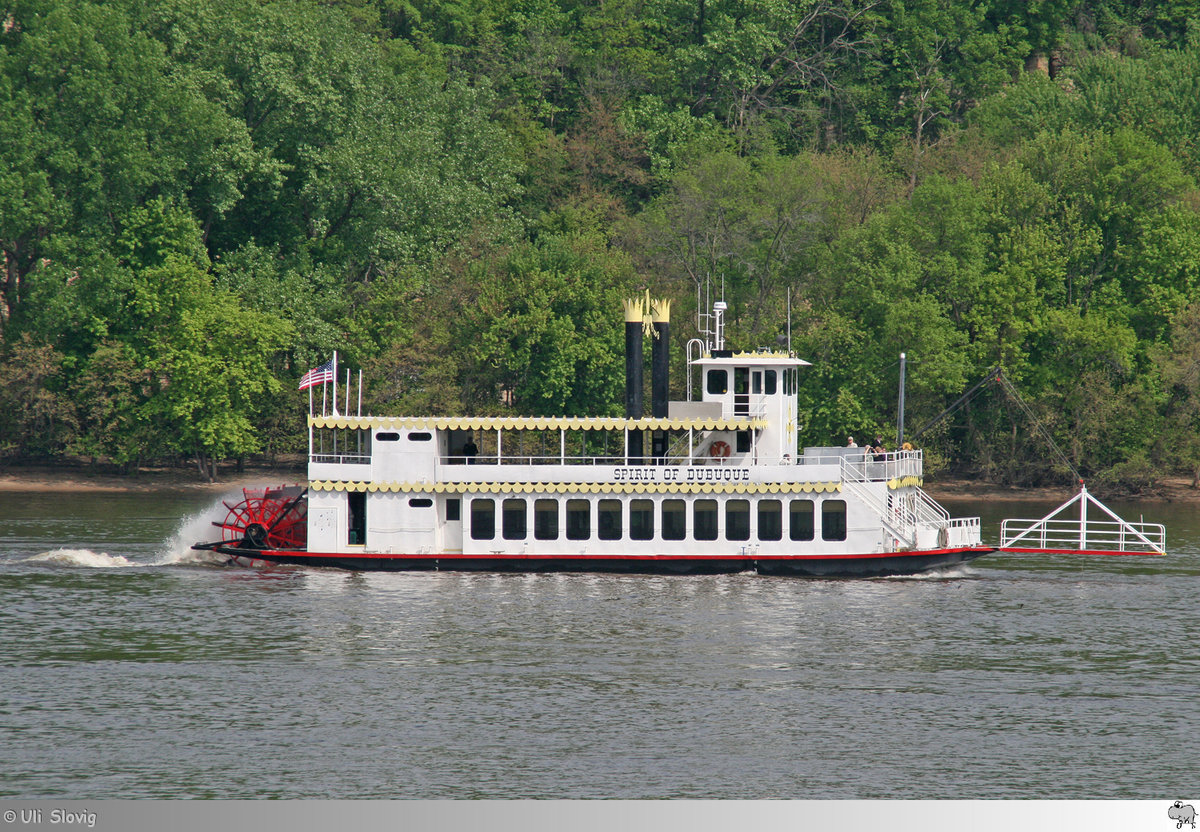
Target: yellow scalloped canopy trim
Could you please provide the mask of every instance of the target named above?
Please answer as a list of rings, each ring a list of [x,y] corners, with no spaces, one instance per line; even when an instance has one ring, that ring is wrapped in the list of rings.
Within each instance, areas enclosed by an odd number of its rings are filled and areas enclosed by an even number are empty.
[[[599,431],[634,430],[719,430],[728,431],[766,428],[769,422],[763,419],[680,419],[646,418],[633,420],[620,418],[516,417],[394,417],[308,416],[309,425],[316,428],[391,430],[407,429],[430,430],[595,430]]]
[[[838,493],[842,491],[841,483],[740,483],[736,484],[682,483],[456,483],[311,481],[308,486],[315,491],[337,491],[403,493],[437,493],[460,494],[468,493],[537,494],[597,493],[604,494],[749,494]]]
[[[895,489],[914,486],[919,487],[923,486],[923,478],[911,475],[907,476],[888,480],[887,484],[889,489]]]

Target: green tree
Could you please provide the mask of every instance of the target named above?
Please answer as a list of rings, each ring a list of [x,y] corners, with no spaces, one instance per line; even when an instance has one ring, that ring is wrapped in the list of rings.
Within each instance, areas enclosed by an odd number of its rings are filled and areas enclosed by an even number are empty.
[[[138,28],[121,4],[99,4],[78,0],[26,0],[9,5],[0,35],[0,171],[0,249],[4,251],[5,269],[0,279],[0,326],[19,311],[27,277],[43,259],[69,260],[112,241],[118,219],[130,209],[158,195],[189,202],[206,215],[228,209],[238,194],[241,155],[247,146],[234,125],[209,99],[195,74],[177,70],[158,43]]]
[[[537,242],[494,251],[474,261],[450,264],[430,292],[410,290],[403,304],[410,317],[401,324],[409,337],[392,339],[376,368],[375,400],[387,403],[391,411],[416,412],[518,413],[524,415],[617,415],[620,411],[624,361],[623,357],[622,300],[635,290],[636,278],[627,257],[609,245],[602,234],[585,219],[540,236]]]
[[[74,268],[64,280],[62,267],[49,267],[34,274],[40,316],[27,319],[28,330],[61,350],[67,378],[65,385],[76,401],[81,422],[76,450],[129,466],[149,457],[194,456],[205,476],[214,476],[214,459],[253,452],[259,446],[253,422],[264,401],[281,387],[271,370],[270,359],[290,341],[291,329],[287,322],[246,308],[235,295],[214,286],[198,226],[186,211],[161,199],[128,213],[112,253]]]
[[[1160,457],[1172,469],[1186,471],[1192,477],[1192,488],[1200,487],[1200,303],[1192,302],[1173,322],[1169,349],[1161,349],[1156,353],[1157,362],[1162,374],[1167,397],[1163,426],[1156,449]]]
[[[0,456],[43,456],[61,453],[77,428],[77,416],[71,402],[62,392],[62,355],[48,345],[38,344],[27,334],[0,350]]]

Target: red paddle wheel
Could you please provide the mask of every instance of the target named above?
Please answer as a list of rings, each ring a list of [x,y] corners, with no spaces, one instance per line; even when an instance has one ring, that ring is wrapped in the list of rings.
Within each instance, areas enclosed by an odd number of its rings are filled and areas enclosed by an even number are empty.
[[[240,548],[285,550],[304,550],[307,542],[307,509],[306,488],[299,485],[257,489],[243,488],[244,499],[237,504],[223,503],[229,512],[224,520],[212,524],[222,529],[222,543],[238,544]]]

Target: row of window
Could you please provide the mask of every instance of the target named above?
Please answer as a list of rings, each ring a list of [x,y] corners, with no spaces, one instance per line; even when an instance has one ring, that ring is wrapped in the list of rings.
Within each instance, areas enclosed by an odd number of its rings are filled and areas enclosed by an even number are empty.
[[[747,368],[734,368],[734,394],[776,395],[778,388],[778,378],[777,371],[773,369],[751,371]],[[726,368],[708,369],[706,380],[706,389],[710,395],[722,395],[729,392],[729,372]],[[797,391],[798,371],[793,368],[779,371],[782,376],[784,395],[791,395]]]
[[[565,525],[560,510],[564,503],[554,499],[534,499],[532,503],[532,533],[535,540],[557,540],[564,531],[566,540],[653,540],[657,533],[662,540],[677,541],[687,540],[714,541],[721,537],[729,541],[748,541],[752,533],[752,502],[745,499],[730,499],[721,504],[712,499],[665,499],[657,503],[648,499],[634,499],[627,503],[616,499],[569,499],[565,501]],[[817,533],[814,500],[794,499],[786,502],[778,499],[761,499],[754,503],[756,540],[765,541],[812,541]],[[500,536],[506,540],[526,540],[529,533],[529,501],[521,497],[500,500]],[[497,501],[492,498],[474,498],[470,506],[470,537],[476,540],[494,540],[497,533]],[[820,503],[820,534],[822,540],[837,541],[846,539],[846,501],[830,499]]]

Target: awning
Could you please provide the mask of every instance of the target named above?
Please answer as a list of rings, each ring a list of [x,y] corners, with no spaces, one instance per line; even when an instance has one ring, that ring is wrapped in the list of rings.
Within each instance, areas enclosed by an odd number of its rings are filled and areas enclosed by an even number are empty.
[[[633,430],[680,431],[687,430],[722,431],[757,430],[767,427],[768,421],[761,419],[682,419],[646,418],[633,420],[620,418],[524,417],[399,417],[309,416],[309,425],[316,428],[383,430],[583,430],[610,431]]]
[[[759,494],[838,493],[842,490],[841,484],[836,482],[715,484],[711,483],[527,483],[487,482],[465,483],[312,481],[308,487],[315,491],[337,491],[401,493],[440,493],[455,494],[478,493],[515,494]]]

